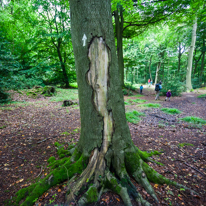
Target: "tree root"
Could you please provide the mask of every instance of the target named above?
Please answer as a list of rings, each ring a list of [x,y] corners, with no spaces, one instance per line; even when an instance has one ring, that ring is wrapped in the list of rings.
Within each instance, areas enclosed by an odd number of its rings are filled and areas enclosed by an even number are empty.
[[[131,176],[137,182],[153,197],[158,205],[158,199],[150,183],[151,182],[158,184],[165,184],[172,185],[178,188],[182,188],[190,190],[192,194],[195,192],[181,184],[170,180],[159,174],[144,161],[148,157],[141,157],[145,154],[133,147],[134,148],[127,149],[123,152],[118,154],[118,156],[113,155],[111,162],[112,168],[105,164],[104,155],[96,148],[92,153],[90,159],[80,154],[75,150],[73,154],[65,163],[59,166],[59,168],[53,170],[47,177],[32,185],[17,192],[16,196],[12,205],[17,205],[25,196],[29,195],[21,205],[33,205],[36,199],[49,189],[49,188],[66,180],[69,179],[68,186],[69,193],[66,198],[66,204],[69,204],[72,200],[76,202],[76,198],[81,191],[82,194],[82,188],[87,189],[78,202],[80,206],[89,204],[93,202],[97,202],[105,191],[111,191],[121,196],[125,206],[131,206],[132,204],[130,197],[132,196],[140,206],[148,206],[151,204],[144,199],[131,181]]]

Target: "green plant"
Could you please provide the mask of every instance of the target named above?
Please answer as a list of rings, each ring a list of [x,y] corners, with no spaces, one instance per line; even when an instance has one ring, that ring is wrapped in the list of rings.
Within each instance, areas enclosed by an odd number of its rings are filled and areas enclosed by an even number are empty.
[[[191,123],[196,124],[206,124],[206,120],[203,119],[198,117],[192,116],[186,116],[188,117],[180,118],[179,117],[180,120]]]
[[[190,146],[195,146],[193,144],[187,143],[179,143],[178,145],[179,147]]]
[[[175,108],[161,108],[161,112],[162,111],[165,113],[174,115],[172,114],[180,114],[181,112],[181,111]]]
[[[147,103],[149,104],[142,104],[141,106],[145,107],[154,108],[159,108],[161,105],[157,103],[158,104],[151,103]]]
[[[159,129],[160,128],[164,128],[165,126],[165,124],[160,124],[162,123],[158,124]]]
[[[135,124],[139,122],[140,120],[140,116],[145,116],[145,114],[137,111],[130,111],[132,112],[128,112],[127,111],[126,116],[127,121]]]
[[[50,204],[54,202],[56,198],[57,194],[55,194],[51,197],[54,199],[50,199],[49,202]]]
[[[2,126],[0,126],[0,129],[3,129],[7,127],[4,125]]]
[[[206,98],[206,94],[201,94],[203,95],[199,95],[198,98]]]
[[[67,132],[62,132],[61,135],[69,135],[71,133]]]
[[[126,89],[122,89],[123,95],[128,95],[128,93]]]

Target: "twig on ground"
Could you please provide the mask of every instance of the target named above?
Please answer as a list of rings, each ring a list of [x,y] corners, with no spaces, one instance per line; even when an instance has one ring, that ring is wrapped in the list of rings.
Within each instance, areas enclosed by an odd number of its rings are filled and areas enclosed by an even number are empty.
[[[198,172],[204,176],[206,176],[206,174],[203,173],[196,168],[186,163],[184,160],[176,159],[176,161],[181,161],[182,162],[189,167],[190,167]]]
[[[41,165],[41,170],[38,176],[36,177],[39,177],[42,172],[42,167]]]
[[[47,140],[52,138],[56,138],[58,136],[52,136],[54,137],[50,137],[45,139],[38,142],[36,143],[39,144],[46,141]]]

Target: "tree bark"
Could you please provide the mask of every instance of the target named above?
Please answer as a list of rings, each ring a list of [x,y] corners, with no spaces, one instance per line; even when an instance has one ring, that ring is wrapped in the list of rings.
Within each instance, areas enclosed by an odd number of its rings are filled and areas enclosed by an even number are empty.
[[[204,68],[205,54],[205,40],[203,37],[203,50],[202,54],[201,67],[200,77],[200,81],[202,84],[202,80]]]
[[[186,78],[186,85],[187,91],[191,91],[192,87],[191,79],[192,67],[193,55],[196,39],[197,22],[197,17],[194,21],[192,33],[192,37],[191,44],[188,57],[187,71]]]
[[[124,23],[123,14],[123,10],[122,5],[118,5],[117,8],[118,9],[114,11],[115,23],[115,30],[117,41],[117,49],[118,63],[120,74],[121,86],[124,86],[124,68],[123,51],[123,41],[122,43],[123,37],[122,38],[123,30],[123,21]],[[121,18],[121,22],[120,20]]]

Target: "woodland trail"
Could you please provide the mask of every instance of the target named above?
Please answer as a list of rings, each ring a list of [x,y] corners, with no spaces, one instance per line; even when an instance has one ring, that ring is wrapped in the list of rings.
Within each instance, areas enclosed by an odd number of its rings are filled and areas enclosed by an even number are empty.
[[[164,101],[164,97],[160,97],[160,101],[154,101],[154,91],[150,89],[144,89],[143,96],[139,97],[131,96],[125,96],[125,101],[128,99],[143,99],[148,101],[144,103],[158,103],[165,108],[176,108],[183,112],[177,115],[171,115],[164,113],[158,108],[150,108],[140,107],[141,104],[135,103],[126,106],[126,111],[136,110],[145,113],[145,115],[138,124],[128,123],[133,141],[139,149],[149,151],[156,150],[165,152],[158,156],[154,156],[153,159],[164,164],[164,166],[160,166],[154,163],[149,163],[156,171],[171,179],[187,186],[198,192],[198,195],[191,196],[187,191],[179,190],[170,186],[153,184],[161,205],[205,205],[206,197],[206,125],[199,126],[179,121],[179,119],[188,116],[195,116],[206,119],[206,102],[205,98],[197,98],[197,93],[185,93],[180,97],[172,97],[170,102]],[[56,141],[60,143],[70,142],[78,142],[80,131],[80,120],[79,107],[76,105],[68,107],[62,107],[62,102],[51,102],[49,98],[41,98],[36,100],[30,99],[25,97],[25,102],[14,104],[0,106],[0,170],[1,174],[0,179],[0,205],[7,205],[4,201],[12,197],[20,189],[29,185],[36,180],[43,178],[50,172],[47,166],[47,161],[50,156],[57,156],[54,144]],[[36,204],[40,206],[45,205],[52,205],[64,202],[64,198],[66,191],[66,182],[62,184],[52,188],[46,193],[40,197]],[[123,205],[122,201],[120,197],[110,192],[106,192],[96,205]],[[147,201],[154,205],[153,199],[138,185],[136,185],[137,189]],[[16,94],[15,98],[22,101],[24,99]]]

